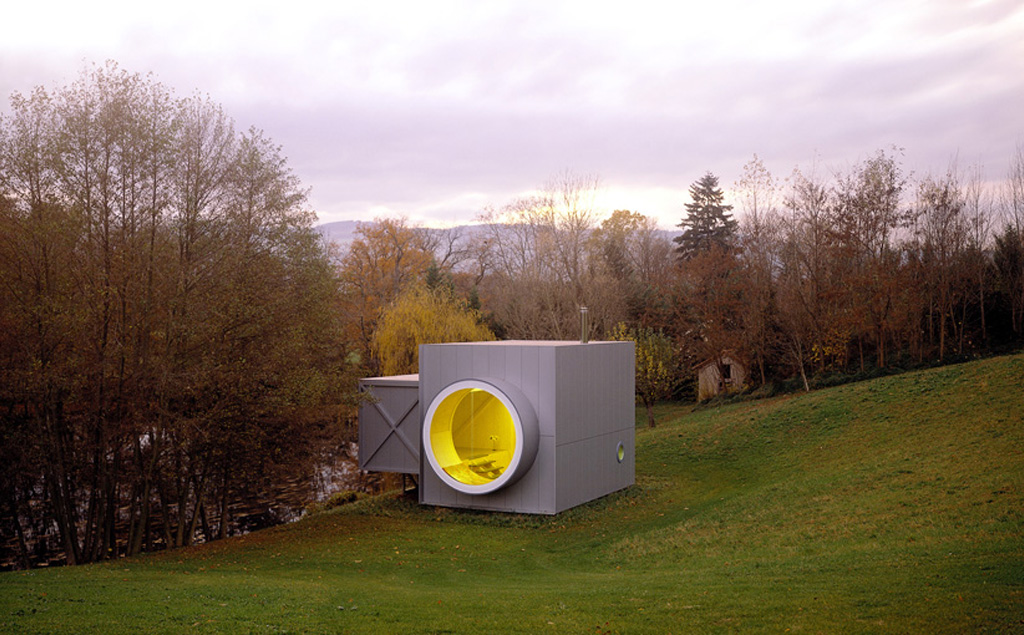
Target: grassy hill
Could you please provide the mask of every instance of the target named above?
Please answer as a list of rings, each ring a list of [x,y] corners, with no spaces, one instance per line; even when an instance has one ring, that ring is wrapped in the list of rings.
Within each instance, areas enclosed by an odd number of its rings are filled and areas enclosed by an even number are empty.
[[[0,630],[11,632],[155,632],[554,633],[827,632],[907,633],[1024,632],[1024,356],[1020,355],[886,378],[802,395],[701,410],[664,404],[658,429],[638,428],[638,486],[552,518],[425,508],[396,495],[367,499],[290,525],[202,547],[92,566],[0,574]]]

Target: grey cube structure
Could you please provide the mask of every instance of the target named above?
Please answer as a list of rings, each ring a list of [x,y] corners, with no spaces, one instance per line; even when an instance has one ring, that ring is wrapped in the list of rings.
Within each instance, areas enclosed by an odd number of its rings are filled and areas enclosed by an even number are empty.
[[[635,351],[633,342],[505,341],[421,345],[419,350],[418,401],[420,411],[419,442],[419,502],[439,506],[525,513],[554,514],[632,485],[635,481],[634,380]],[[366,470],[389,463],[392,450],[409,436],[396,415],[362,418],[369,407],[390,414],[404,409],[386,404],[387,378],[371,378],[362,382],[378,396],[378,403],[360,409],[360,463]],[[410,390],[411,376],[404,376],[404,390]],[[362,430],[367,424],[380,430]],[[363,438],[371,441],[364,450]]]

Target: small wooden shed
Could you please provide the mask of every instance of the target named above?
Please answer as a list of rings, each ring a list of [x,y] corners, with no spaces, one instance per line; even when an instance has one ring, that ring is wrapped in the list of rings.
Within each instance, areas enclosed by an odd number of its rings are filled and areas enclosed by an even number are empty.
[[[741,390],[746,384],[748,372],[745,364],[730,350],[721,355],[704,361],[696,367],[698,379],[698,400],[703,401],[711,398],[719,394]]]

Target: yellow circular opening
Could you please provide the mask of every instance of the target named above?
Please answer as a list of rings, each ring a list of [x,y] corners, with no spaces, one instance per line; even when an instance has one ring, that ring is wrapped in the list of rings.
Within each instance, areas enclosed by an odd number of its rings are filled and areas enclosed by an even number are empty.
[[[618,462],[620,463],[624,460],[625,456],[625,449],[624,444],[620,442],[617,447],[616,457]]]
[[[474,388],[465,388],[448,395],[437,407],[430,423],[430,447],[437,464],[453,479],[467,485],[477,485],[488,484],[502,475],[510,467],[516,448],[516,431],[512,415],[501,400],[485,390]]]

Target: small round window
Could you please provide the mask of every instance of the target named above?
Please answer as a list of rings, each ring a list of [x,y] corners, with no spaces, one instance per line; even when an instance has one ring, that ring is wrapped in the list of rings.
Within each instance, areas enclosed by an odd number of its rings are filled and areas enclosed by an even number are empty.
[[[625,458],[625,447],[623,443],[619,442],[616,449],[616,456],[617,462],[622,463]]]
[[[463,380],[448,386],[435,397],[426,413],[423,432],[425,454],[435,473],[450,486],[465,493],[478,494],[494,491],[514,481],[532,464],[538,442],[536,418],[528,404],[517,403],[525,399],[514,399],[506,392],[518,392],[510,389],[503,390],[490,383],[477,380]]]

